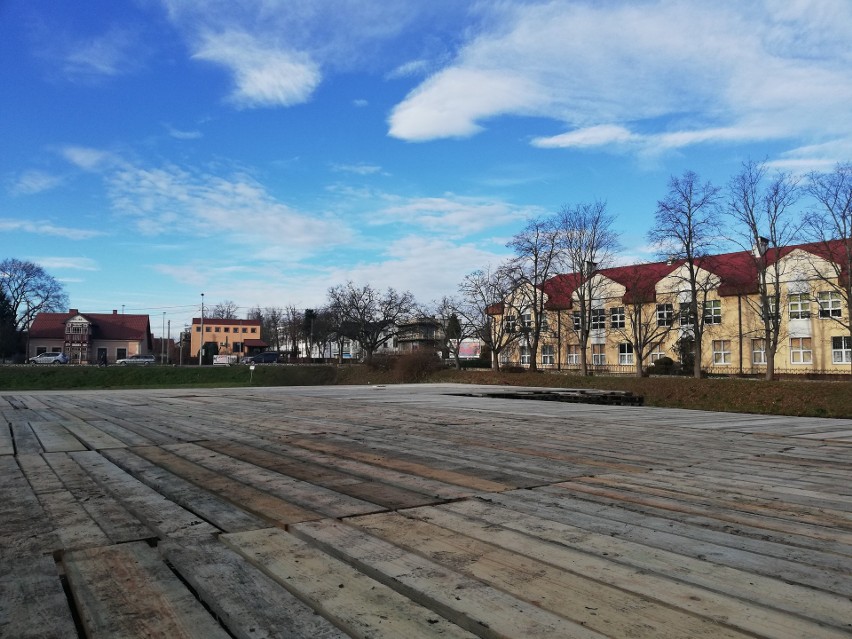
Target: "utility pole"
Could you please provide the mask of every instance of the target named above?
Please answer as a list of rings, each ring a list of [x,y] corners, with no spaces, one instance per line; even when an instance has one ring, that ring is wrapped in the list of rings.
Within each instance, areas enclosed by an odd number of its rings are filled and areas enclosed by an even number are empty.
[[[200,330],[200,345],[198,359],[199,366],[203,366],[204,339],[204,294],[202,291],[201,296],[201,307]]]

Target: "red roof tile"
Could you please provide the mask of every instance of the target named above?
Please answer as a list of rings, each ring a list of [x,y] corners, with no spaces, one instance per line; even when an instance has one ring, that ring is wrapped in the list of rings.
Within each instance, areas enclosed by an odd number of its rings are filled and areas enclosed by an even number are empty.
[[[63,339],[65,334],[65,325],[66,321],[78,315],[82,316],[92,323],[93,339],[136,341],[145,339],[150,349],[152,340],[148,315],[122,314],[110,314],[67,312],[65,313],[39,313],[31,325],[29,333],[31,338],[56,339]]]

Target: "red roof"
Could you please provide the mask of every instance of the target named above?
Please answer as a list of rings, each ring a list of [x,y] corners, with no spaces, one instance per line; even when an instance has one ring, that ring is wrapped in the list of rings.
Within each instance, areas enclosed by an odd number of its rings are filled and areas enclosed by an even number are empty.
[[[74,309],[64,313],[39,313],[31,325],[29,332],[30,338],[55,339],[65,339],[65,323],[70,319],[78,315],[83,317],[92,324],[92,339],[132,341],[138,341],[145,340],[150,350],[152,344],[152,340],[148,315],[120,314],[81,313]]]
[[[718,290],[720,296],[756,293],[758,284],[757,263],[751,251],[741,251],[723,254],[707,256],[697,261],[699,267],[718,276],[721,280]],[[624,303],[655,301],[655,284],[684,264],[683,259],[670,262],[658,262],[601,269],[594,272],[625,286],[626,292],[622,299]],[[847,277],[847,248],[841,239],[825,243],[814,243],[789,246],[767,253],[767,259],[770,263],[786,256],[798,249],[811,253],[840,265],[842,280]],[[547,308],[554,310],[572,308],[572,295],[584,280],[583,276],[577,273],[557,275],[543,283],[542,289],[548,296]],[[852,247],[848,247],[848,254],[852,254]]]
[[[251,347],[267,347],[268,345],[266,342],[260,339],[246,339],[242,342],[244,346]]]

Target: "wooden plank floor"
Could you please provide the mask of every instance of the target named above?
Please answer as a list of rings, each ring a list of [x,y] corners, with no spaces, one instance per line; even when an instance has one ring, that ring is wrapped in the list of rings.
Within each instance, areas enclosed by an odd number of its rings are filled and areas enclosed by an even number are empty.
[[[151,637],[361,639],[458,638],[852,638],[852,421],[711,413],[683,410],[510,400],[471,396],[494,387],[419,386],[0,393],[0,638]]]

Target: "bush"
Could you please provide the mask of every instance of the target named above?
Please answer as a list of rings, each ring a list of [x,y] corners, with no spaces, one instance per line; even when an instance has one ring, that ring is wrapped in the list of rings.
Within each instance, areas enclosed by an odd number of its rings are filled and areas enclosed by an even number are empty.
[[[650,375],[672,375],[676,373],[675,361],[668,357],[661,357],[647,367],[647,373]]]
[[[401,382],[408,383],[420,381],[441,370],[443,370],[444,366],[441,359],[437,357],[436,353],[428,349],[423,349],[414,351],[397,357],[394,363],[394,369],[395,377]]]
[[[372,356],[370,360],[365,360],[364,364],[368,370],[373,371],[389,372],[394,368],[398,356],[396,355],[384,353],[377,353]]]

